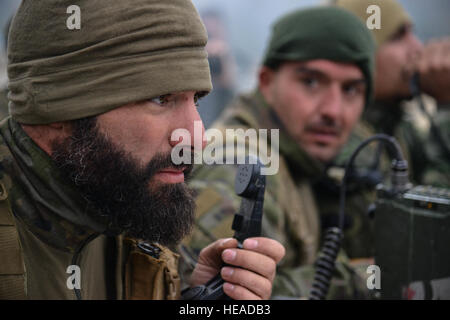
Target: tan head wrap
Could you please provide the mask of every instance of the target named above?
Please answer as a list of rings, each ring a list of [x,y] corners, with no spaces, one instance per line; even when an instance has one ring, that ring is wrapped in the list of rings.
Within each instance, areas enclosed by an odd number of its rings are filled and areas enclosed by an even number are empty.
[[[395,34],[395,33],[404,23],[411,23],[411,18],[401,5],[397,0],[336,0],[335,4],[340,7],[350,11],[364,21],[364,24],[372,13],[367,13],[367,8],[372,5],[376,5],[380,7],[381,19],[380,29],[373,29],[372,31],[378,46],[382,44]]]
[[[205,28],[190,0],[125,0],[121,1],[99,0],[23,0],[13,21],[9,35],[8,62],[10,113],[18,122],[28,124],[43,124],[86,117],[103,113],[128,103],[147,99],[170,93],[184,91],[211,91],[209,67],[205,47],[207,39]],[[76,11],[67,10],[75,2],[80,9],[80,29],[69,30]]]

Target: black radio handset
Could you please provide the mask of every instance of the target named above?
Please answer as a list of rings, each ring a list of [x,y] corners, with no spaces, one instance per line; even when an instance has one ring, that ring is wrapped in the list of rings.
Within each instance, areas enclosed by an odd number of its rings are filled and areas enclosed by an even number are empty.
[[[254,157],[247,157],[245,164],[239,165],[235,181],[235,191],[242,199],[239,211],[234,217],[232,228],[235,232],[234,236],[239,242],[238,247],[241,248],[244,240],[250,237],[261,236],[261,231],[265,185],[266,181],[265,176],[261,174],[262,165],[258,158]],[[204,285],[198,286],[184,291],[182,295],[183,299],[188,300],[217,300],[230,299],[223,291],[223,286],[224,280],[221,278],[220,273]]]

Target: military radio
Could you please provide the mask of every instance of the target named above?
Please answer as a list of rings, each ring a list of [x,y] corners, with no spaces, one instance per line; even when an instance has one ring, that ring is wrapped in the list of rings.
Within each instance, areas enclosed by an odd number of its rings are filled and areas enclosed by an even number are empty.
[[[428,186],[411,186],[404,190],[392,190],[389,186],[381,185],[377,187],[377,197],[374,220],[374,226],[376,231],[375,240],[375,263],[379,266],[381,274],[381,298],[386,299],[450,299],[450,190]],[[415,73],[410,82],[411,93],[418,99],[422,111],[427,117],[431,125],[430,132],[449,157],[450,152],[443,141],[441,134],[425,107],[421,95],[419,74]]]
[[[390,180],[390,184],[378,184],[377,189],[377,198],[374,211],[375,243],[375,264],[379,267],[381,280],[380,297],[384,299],[450,299],[450,190],[446,189],[427,186],[412,186],[408,179],[408,166],[398,144],[394,138],[383,134],[377,134],[360,144],[350,158],[346,166],[344,178],[340,191],[339,225],[328,230],[325,236],[325,242],[316,264],[316,273],[309,299],[322,299],[326,297],[343,235],[343,227],[345,203],[346,186],[350,170],[355,158],[362,149],[370,143],[377,140],[383,142],[387,148],[389,156],[393,159]]]
[[[381,272],[381,287],[380,291],[382,299],[450,299],[450,190],[426,186],[417,186],[401,192],[393,192],[384,186],[380,186],[377,191],[377,199],[374,219],[375,233],[375,262]]]

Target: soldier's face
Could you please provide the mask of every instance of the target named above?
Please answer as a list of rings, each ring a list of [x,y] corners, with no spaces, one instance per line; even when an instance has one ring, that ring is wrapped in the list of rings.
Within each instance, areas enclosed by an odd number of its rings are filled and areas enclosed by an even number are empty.
[[[376,58],[375,89],[375,97],[378,99],[398,99],[410,97],[409,80],[413,72],[415,60],[417,59],[423,46],[419,39],[415,36],[410,25],[404,25],[395,33],[391,39],[381,45],[377,51]]]
[[[171,149],[180,142],[190,148],[194,141],[171,141],[170,137],[173,130],[180,128],[192,131],[194,126],[193,121],[200,119],[196,110],[194,92],[183,92],[147,101],[130,104],[93,118],[87,118],[74,121],[72,135],[62,140],[54,141],[52,149],[52,158],[63,174],[77,186],[81,194],[94,210],[90,210],[93,217],[98,219],[108,226],[107,231],[115,234],[124,233],[130,236],[168,245],[176,243],[189,233],[194,220],[194,202],[191,192],[184,183],[184,176],[193,168],[190,164],[173,165],[171,158]]]
[[[337,63],[326,60],[313,60],[305,62],[287,62],[281,65],[279,69],[275,71],[264,67],[260,73],[260,89],[268,103],[273,107],[289,134],[309,155],[323,162],[331,161],[337,154],[339,150],[347,140],[350,133],[362,112],[365,100],[365,81],[361,70],[356,66],[351,64]]]
[[[194,121],[201,121],[196,104],[198,95],[195,91],[170,94],[153,99],[129,104],[98,116],[98,124],[99,130],[120,148],[132,156],[140,165],[146,165],[157,154],[170,155],[172,148],[180,143],[192,149],[196,139],[202,139],[201,145],[204,147],[203,135],[205,130],[202,126],[202,136],[194,135]],[[160,170],[155,174],[152,180],[153,184],[161,183],[166,184],[184,182],[183,167],[167,167]],[[186,129],[192,137],[191,141],[171,141],[171,133],[177,129]]]

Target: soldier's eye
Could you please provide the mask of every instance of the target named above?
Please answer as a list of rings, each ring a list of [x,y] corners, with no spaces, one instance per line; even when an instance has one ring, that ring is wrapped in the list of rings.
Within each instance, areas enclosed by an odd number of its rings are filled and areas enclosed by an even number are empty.
[[[197,92],[194,96],[194,103],[196,107],[199,107],[199,101],[201,98],[199,94]]]
[[[208,92],[197,92],[196,94],[195,92],[194,99],[194,103],[196,107],[199,107],[199,101],[208,94],[206,93]]]
[[[167,105],[169,102],[170,95],[162,95],[160,96],[155,98],[149,99],[149,101],[158,105],[163,106]]]
[[[365,94],[364,93],[364,89],[363,85],[359,84],[351,84],[347,85],[344,85],[342,89],[345,95],[349,97],[352,97]]]
[[[305,77],[301,79],[302,84],[308,88],[309,88],[313,89],[318,87],[319,85],[319,80],[317,78],[311,77]]]

